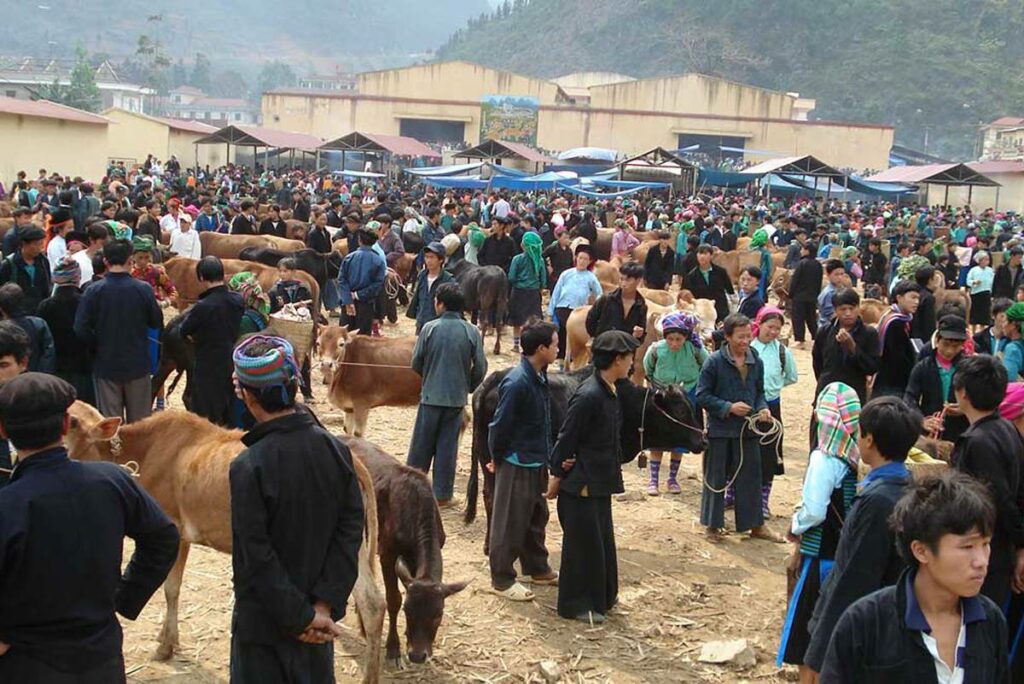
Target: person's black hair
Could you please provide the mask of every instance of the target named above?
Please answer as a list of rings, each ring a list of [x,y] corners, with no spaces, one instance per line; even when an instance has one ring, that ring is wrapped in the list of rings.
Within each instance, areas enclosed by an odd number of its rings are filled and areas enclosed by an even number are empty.
[[[993,534],[995,523],[995,508],[987,488],[974,478],[955,470],[951,470],[913,483],[907,488],[895,507],[891,519],[892,528],[895,534],[897,550],[904,561],[912,568],[917,568],[919,564],[911,549],[912,542],[918,541],[926,545],[933,553],[937,552],[941,538],[947,534],[960,535],[976,533],[989,537]]]
[[[666,230],[660,230],[656,232],[656,237],[660,240],[664,240],[671,239],[671,233]]]
[[[32,209],[28,207],[16,207],[12,212],[12,217],[16,218],[27,215],[34,215]]]
[[[130,241],[122,239],[108,241],[103,248],[103,258],[110,266],[122,266],[127,264],[133,253],[133,247]]]
[[[745,273],[747,274],[756,280],[760,280],[762,276],[762,273],[759,267],[754,265],[748,265],[742,269],[741,273]]]
[[[697,250],[697,254],[707,253],[708,254],[714,254],[714,249],[711,245],[703,243],[698,246]]]
[[[433,207],[428,208],[425,214],[428,219],[438,216],[440,213],[439,209],[435,206],[431,206]]]
[[[278,263],[278,268],[282,270],[298,270],[298,264],[297,260],[293,257],[283,257]]]
[[[248,393],[263,410],[269,413],[277,413],[294,407],[298,386],[297,378],[292,378],[291,382],[281,385],[274,385],[262,387],[253,387],[242,385],[244,391]],[[243,354],[249,358],[259,358],[270,352],[273,347],[269,342],[255,342],[243,350]]]
[[[558,330],[557,326],[552,323],[540,320],[530,320],[521,330],[520,340],[523,356],[531,356],[536,353],[539,348],[543,346],[550,346],[553,336]]]
[[[948,299],[940,306],[936,314],[936,320],[939,320],[944,317],[950,315],[955,315],[966,319],[966,309],[959,301],[952,299]]]
[[[221,260],[215,256],[209,255],[200,259],[196,264],[196,273],[198,280],[206,282],[215,282],[224,280],[225,276],[224,266]]]
[[[935,266],[927,265],[919,268],[915,271],[914,280],[920,288],[924,288],[929,285],[936,271]]]
[[[697,248],[700,244],[700,240],[699,236],[693,235],[687,236],[687,245],[688,249]]]
[[[1015,303],[1010,298],[1004,297],[998,297],[993,300],[992,305],[992,316],[994,317],[999,314],[1006,312]]]
[[[245,200],[241,202],[240,208],[243,210],[250,209],[255,207],[255,203],[251,200]]]
[[[859,429],[861,436],[872,436],[876,447],[883,457],[890,461],[903,462],[918,438],[923,418],[917,408],[908,404],[897,397],[886,396],[873,399],[863,406],[860,414]]]
[[[910,249],[910,245],[908,243],[904,242],[900,242],[897,246],[897,253],[904,250],[904,249],[908,250]]]
[[[853,288],[847,287],[836,289],[832,296],[832,305],[836,309],[841,306],[852,306],[857,307],[860,303],[860,298],[858,293]]]
[[[118,210],[114,219],[133,228],[135,227],[140,216],[140,212],[138,210],[130,208]]]
[[[535,217],[528,215],[522,218],[521,221],[531,227],[536,227],[537,223]]]
[[[274,211],[278,212],[282,211],[280,205],[276,204],[271,204],[268,209],[268,211]]]
[[[627,278],[642,279],[644,275],[644,267],[639,263],[630,261],[623,264],[622,265],[619,270],[620,275],[624,276]]]
[[[115,202],[108,200],[104,200],[100,206],[100,212],[105,211],[116,206]]]
[[[461,288],[457,283],[451,282],[447,282],[439,285],[435,295],[435,299],[444,305],[446,312],[462,313],[464,306],[464,297]]]
[[[92,254],[91,263],[93,270],[93,274],[94,278],[104,275],[107,271],[107,265],[104,259],[104,255],[102,251]]]
[[[835,271],[839,269],[845,269],[845,265],[844,262],[838,259],[829,259],[825,264],[825,269],[826,275],[829,275]]]
[[[204,207],[208,205],[212,206],[214,204],[213,203],[212,199],[207,197],[207,198],[202,199],[200,203],[200,208]]]
[[[93,223],[86,228],[86,233],[87,239],[90,243],[101,240],[107,240],[112,236],[107,225],[103,223]]]
[[[333,208],[338,207],[343,205],[343,201],[339,198],[335,198],[330,202],[330,206]]]
[[[371,246],[377,242],[377,236],[374,231],[363,228],[358,231],[358,241],[361,246]]]
[[[964,391],[971,405],[978,411],[995,411],[1005,396],[1008,381],[1007,372],[1002,363],[986,353],[963,357],[956,365],[952,383],[954,390]]]
[[[869,245],[873,245],[880,248],[882,243],[881,239],[873,237],[869,241]]]
[[[805,229],[801,228],[797,228],[793,233],[794,237],[801,236],[805,236],[807,235],[807,231]],[[788,222],[788,219],[783,219],[783,220]]]
[[[891,301],[895,301],[897,296],[905,295],[912,292],[920,293],[920,287],[916,281],[900,280],[893,288],[891,295]]]
[[[20,286],[14,282],[10,282],[0,286],[0,311],[9,318],[17,317],[23,314],[23,310],[24,292]]]
[[[144,207],[148,210],[154,208],[154,207],[159,208],[161,203],[155,199],[150,199],[144,202]]]
[[[0,321],[0,357],[13,356],[19,363],[27,360],[29,356],[29,352],[30,338],[23,328],[13,321]]]
[[[738,328],[751,325],[750,319],[745,315],[738,313],[732,313],[725,318],[723,322],[723,331],[726,336],[731,336],[735,331]]]
[[[1018,246],[1014,246],[1009,251],[1009,256],[1019,256],[1024,255],[1024,249]]]
[[[817,253],[818,245],[811,240],[806,240],[800,247],[801,251],[807,251],[809,255]]]

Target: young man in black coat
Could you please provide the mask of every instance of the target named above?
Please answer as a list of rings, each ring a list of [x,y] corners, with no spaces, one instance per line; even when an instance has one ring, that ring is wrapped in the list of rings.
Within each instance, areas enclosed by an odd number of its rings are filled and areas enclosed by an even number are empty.
[[[638,292],[638,288],[644,277],[644,268],[635,262],[627,262],[620,267],[620,287],[609,293],[599,297],[589,311],[586,318],[585,325],[588,334],[593,340],[603,332],[610,330],[619,330],[632,336],[642,343],[646,333],[647,305],[643,296]]]
[[[357,577],[357,556],[362,540],[364,513],[359,484],[347,446],[320,426],[311,412],[295,405],[298,371],[291,346],[282,338],[257,336],[246,341],[234,353],[234,366],[243,401],[258,423],[243,438],[246,447],[230,465],[233,579],[235,599],[231,648],[231,680],[237,684],[268,681],[271,672],[275,681],[334,682],[332,641],[343,632],[335,623],[345,615],[346,604]]]
[[[232,351],[238,336],[244,306],[240,294],[227,290],[224,281],[224,269],[221,260],[214,256],[206,256],[196,264],[196,276],[205,289],[182,323],[181,335],[193,338],[196,354],[192,378],[192,411],[216,424],[227,427],[231,422],[232,407],[235,395],[232,379]]]
[[[943,681],[984,682],[1009,682],[1007,625],[1000,608],[980,591],[989,565],[989,542],[995,527],[995,510],[983,487],[970,478],[957,473],[946,473],[940,477],[927,479],[908,490],[895,506],[893,521],[899,553],[910,566],[894,585],[862,598],[844,612],[832,634],[819,681],[831,684],[859,684],[869,682],[936,682],[939,670],[948,676]]]
[[[876,330],[864,324],[859,314],[860,299],[858,293],[849,287],[834,292],[832,301],[835,311],[835,317],[830,325],[822,327],[815,337],[812,352],[812,363],[817,382],[815,397],[827,385],[833,382],[845,383],[855,390],[863,404],[867,399],[867,378],[878,372],[880,361],[879,337]]]
[[[18,230],[19,248],[0,262],[0,285],[10,282],[17,283],[25,294],[24,304],[26,311],[35,311],[41,301],[50,296],[52,287],[50,265],[44,249],[45,232],[37,225],[31,224]]]
[[[809,625],[811,638],[804,656],[804,664],[814,672],[821,670],[831,635],[840,617],[849,606],[861,598],[895,582],[905,566],[896,549],[894,533],[889,525],[889,517],[912,477],[904,464],[909,450],[915,443],[921,419],[920,414],[896,397],[883,397],[866,403],[860,414],[858,440],[861,462],[872,469],[862,482],[843,525],[835,555],[834,565],[822,587]]]
[[[956,469],[975,478],[987,487],[995,506],[996,515],[987,575],[981,592],[1002,607],[1010,593],[1011,587],[1024,570],[1024,528],[1021,506],[1021,471],[1024,460],[1024,441],[1012,423],[1000,417],[998,408],[1006,392],[1007,380],[1006,370],[998,360],[988,355],[975,355],[961,360],[957,365],[952,381],[959,411],[968,419],[970,426],[955,443],[951,461]]]
[[[63,440],[71,420],[66,411],[76,399],[73,387],[55,376],[30,372],[6,381],[0,389],[0,424],[3,438],[11,440],[19,455],[10,482],[0,492],[0,682],[75,682],[90,683],[125,682],[121,627],[115,612],[133,621],[164,580],[178,556],[179,532],[157,504],[124,469],[113,463],[71,461]],[[96,425],[103,438],[113,438],[120,421],[113,417]],[[122,556],[125,536],[135,541],[132,559],[122,573]]]
[[[696,299],[710,299],[715,302],[716,314],[716,322],[722,322],[729,314],[729,304],[727,295],[734,294],[733,284],[726,271],[722,268],[712,263],[713,249],[710,245],[702,244],[697,248],[697,267],[693,269],[684,277],[683,288],[689,290]]]
[[[913,367],[902,398],[909,405],[919,408],[924,417],[920,429],[925,435],[938,433],[943,440],[955,442],[968,427],[968,421],[956,407],[956,399],[952,384],[952,378],[956,365],[963,357],[962,352],[967,335],[967,323],[961,316],[947,315],[939,322],[936,348],[929,348],[926,355]],[[945,415],[940,415],[949,406]]]
[[[666,231],[658,231],[658,243],[648,251],[644,265],[644,276],[647,287],[654,289],[666,289],[671,282],[675,258],[675,252],[670,246],[670,233]]]
[[[877,328],[880,339],[881,359],[873,384],[872,397],[889,396],[902,397],[908,379],[919,354],[912,341],[910,332],[913,318],[918,308],[920,300],[920,291],[915,281],[900,281],[894,288],[891,296],[892,306],[883,315]]]
[[[796,344],[802,349],[805,341],[805,326],[813,341],[817,328],[817,298],[821,291],[823,273],[822,264],[816,260],[817,245],[808,240],[800,246],[800,259],[792,273],[790,283],[790,295],[793,305],[793,334]]]

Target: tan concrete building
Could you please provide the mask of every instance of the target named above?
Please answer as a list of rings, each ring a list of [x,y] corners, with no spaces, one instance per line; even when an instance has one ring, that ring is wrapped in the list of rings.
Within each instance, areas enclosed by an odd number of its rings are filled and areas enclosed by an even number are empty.
[[[176,156],[184,168],[194,166],[197,162],[201,165],[219,166],[225,163],[225,151],[221,146],[206,145],[196,146],[195,141],[217,130],[214,126],[199,122],[158,117],[112,108],[102,114],[113,122],[109,128],[109,141],[105,161],[114,160],[123,161],[128,165],[144,162],[150,153],[164,162],[172,155]]]
[[[0,177],[8,188],[18,172],[24,169],[32,178],[40,168],[97,181],[105,174],[107,155],[108,127],[114,124],[105,117],[47,101],[34,101],[0,97]]]
[[[886,168],[893,139],[893,127],[864,124],[802,120],[814,103],[795,94],[768,90],[696,74],[638,80],[613,74],[577,74],[557,79],[566,85],[464,62],[454,61],[357,74],[355,91],[311,91],[307,89],[280,89],[262,94],[262,118],[268,127],[312,133],[328,140],[356,130],[374,133],[405,135],[429,142],[477,144],[480,140],[481,102],[492,95],[535,99],[536,117],[535,146],[551,151],[584,146],[608,147],[629,155],[658,146],[674,149],[700,143],[774,152],[782,156],[813,155],[834,166],[859,170]],[[748,162],[764,159],[749,153]]]

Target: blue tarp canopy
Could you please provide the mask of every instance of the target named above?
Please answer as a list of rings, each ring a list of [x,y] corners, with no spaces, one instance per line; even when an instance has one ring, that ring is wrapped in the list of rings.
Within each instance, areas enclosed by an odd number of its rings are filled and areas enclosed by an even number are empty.
[[[347,170],[343,171],[339,170],[333,172],[333,175],[356,178],[384,178],[385,174],[381,173]]]
[[[671,183],[665,182],[655,182],[633,181],[618,180],[589,177],[580,180],[584,183],[591,183],[598,186],[625,189],[666,189],[671,187]]]
[[[701,168],[698,174],[698,186],[703,185],[707,185],[725,188],[738,188],[743,187],[757,179],[757,178],[747,174],[732,172],[725,172]]]
[[[469,176],[437,177],[429,176],[423,178],[422,182],[437,188],[452,189],[486,189],[489,183],[478,176]]]
[[[498,165],[490,164],[491,176],[494,177],[501,176],[520,177],[527,177],[531,175],[530,173],[519,169]]]
[[[408,168],[404,169],[406,173],[417,176],[450,176],[478,169],[484,165],[484,161],[476,163],[412,168]]]
[[[632,195],[645,189],[646,188],[634,188],[616,192],[604,193],[589,191],[577,186],[559,182],[557,186],[559,190],[565,191],[589,198],[600,199],[610,199]]]
[[[618,152],[607,148],[589,147],[581,147],[564,151],[557,155],[557,160],[591,160],[609,162],[615,162],[618,156]]]
[[[516,178],[504,176],[495,177],[491,179],[491,187],[515,190],[530,190],[553,189],[560,183],[568,185],[575,185],[579,183],[579,179],[575,175],[564,172],[546,172],[539,175],[522,178]]]

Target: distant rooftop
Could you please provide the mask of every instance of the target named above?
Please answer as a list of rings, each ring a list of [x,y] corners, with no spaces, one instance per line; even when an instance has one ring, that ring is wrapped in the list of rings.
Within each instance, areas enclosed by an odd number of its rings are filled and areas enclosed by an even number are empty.
[[[102,116],[64,105],[44,100],[33,101],[4,97],[0,97],[0,114],[7,114],[45,118],[81,123],[103,125],[109,124],[110,120]]]

